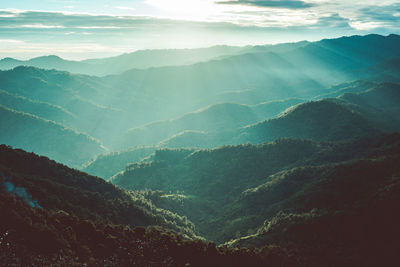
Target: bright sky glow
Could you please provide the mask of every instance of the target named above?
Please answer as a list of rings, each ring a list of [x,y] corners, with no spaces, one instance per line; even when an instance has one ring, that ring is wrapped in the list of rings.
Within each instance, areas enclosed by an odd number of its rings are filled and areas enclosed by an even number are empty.
[[[238,45],[261,44],[305,40],[314,40],[345,35],[376,33],[383,34],[400,33],[400,2],[391,0],[373,0],[355,1],[335,0],[331,1],[323,0],[161,0],[43,0],[39,1],[27,0],[1,0],[0,5],[0,57],[11,56],[19,58],[25,58],[52,53],[68,58],[74,59],[92,57],[103,57],[141,49],[165,48],[201,47],[219,44]]]

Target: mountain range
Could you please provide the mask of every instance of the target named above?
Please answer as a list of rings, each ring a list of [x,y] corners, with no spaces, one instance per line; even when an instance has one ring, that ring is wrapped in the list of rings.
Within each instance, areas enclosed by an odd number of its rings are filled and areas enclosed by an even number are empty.
[[[24,61],[7,58],[0,61],[0,197],[0,262],[12,266],[342,266],[396,266],[399,236],[400,172],[400,36],[393,34],[386,36],[372,34],[308,42],[242,47],[218,46],[198,49],[144,50],[109,58],[68,61],[55,56],[46,56]]]

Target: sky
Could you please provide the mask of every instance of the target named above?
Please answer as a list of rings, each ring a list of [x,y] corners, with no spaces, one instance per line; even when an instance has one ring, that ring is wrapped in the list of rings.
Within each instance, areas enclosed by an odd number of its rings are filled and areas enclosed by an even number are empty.
[[[38,56],[54,54],[64,58],[78,60],[82,59],[107,57],[142,49],[186,48],[205,47],[216,45],[232,45],[239,46],[261,44],[271,44],[307,40],[311,41],[348,35],[375,33],[385,35],[393,33],[400,34],[400,1],[373,0],[353,1],[339,0],[173,0],[25,0],[0,0],[0,58],[7,57],[26,59]]]

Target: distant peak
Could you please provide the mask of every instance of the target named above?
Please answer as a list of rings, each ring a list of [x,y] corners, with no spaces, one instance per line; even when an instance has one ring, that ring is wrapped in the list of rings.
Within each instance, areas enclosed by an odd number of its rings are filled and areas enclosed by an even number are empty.
[[[42,56],[30,59],[29,61],[40,61],[44,60],[51,61],[63,61],[63,59],[58,56],[54,55],[48,55],[46,56]]]
[[[6,57],[0,60],[1,61],[6,62],[13,61],[17,61],[19,60],[10,57]]]

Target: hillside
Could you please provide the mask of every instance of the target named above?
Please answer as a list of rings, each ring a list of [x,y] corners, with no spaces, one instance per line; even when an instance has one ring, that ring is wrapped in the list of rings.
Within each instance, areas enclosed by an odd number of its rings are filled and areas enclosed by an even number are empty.
[[[342,104],[360,113],[372,124],[377,128],[387,132],[396,131],[400,130],[399,125],[399,119],[400,111],[399,107],[400,103],[400,85],[397,83],[378,83],[366,90],[354,93],[346,92],[337,99]]]
[[[199,136],[195,143],[184,141],[185,145],[208,147],[215,144],[233,144],[242,143],[243,139],[228,140],[233,134],[225,132],[222,137],[214,134],[223,127],[226,132],[232,132],[236,128],[272,118],[289,106],[331,93],[334,85],[362,78],[370,79],[381,74],[390,81],[394,76],[388,77],[384,73],[387,68],[371,73],[367,70],[381,66],[397,66],[389,63],[400,56],[397,48],[400,39],[395,35],[386,36],[369,35],[325,40],[311,43],[288,44],[276,46],[245,47],[234,53],[192,64],[177,66],[161,66],[144,69],[133,69],[121,74],[98,77],[21,66],[11,70],[0,72],[0,88],[8,94],[7,99],[2,101],[5,106],[23,112],[49,119],[100,140],[110,150],[125,150],[138,145],[154,145],[160,142],[167,144],[169,139],[175,139],[173,146],[179,146],[176,137],[187,136],[187,131],[213,132],[212,137],[207,137],[210,141],[201,141]],[[231,117],[219,118],[227,123],[219,123],[217,115],[215,121],[205,122],[195,116],[197,111],[229,102],[239,105],[247,104],[250,106],[238,108],[240,114],[232,113],[239,119],[238,123]],[[32,102],[40,102],[59,107],[65,111],[45,114],[38,106],[38,112],[32,107]],[[61,60],[56,57],[37,58],[35,62],[57,62]],[[175,51],[177,53],[193,53],[193,58],[209,49],[198,53],[191,49]],[[379,56],[368,53],[384,46],[387,50]],[[262,141],[269,141],[276,137],[281,137],[283,129],[278,129],[275,135]],[[154,53],[163,58],[160,53],[150,52],[142,53],[143,58]],[[362,45],[363,49],[357,52],[353,42]],[[9,98],[10,95],[24,97],[29,101],[21,102],[21,98]],[[224,53],[225,48],[221,47],[214,53]],[[177,122],[175,118],[183,118],[185,123]],[[361,85],[359,90],[347,90],[347,92],[361,92]],[[345,92],[337,87],[336,94]],[[188,112],[194,116],[185,116]],[[282,136],[294,136],[286,133]],[[111,62],[108,66],[116,67]],[[223,109],[215,112],[224,113]],[[71,120],[70,115],[76,118]]]
[[[121,73],[131,69],[145,69],[166,66],[178,66],[194,64],[198,62],[202,62],[238,54],[264,52],[268,51],[280,52],[282,53],[306,45],[308,42],[299,42],[297,43],[292,43],[272,45],[239,47],[227,46],[215,46],[207,48],[187,49],[169,49],[147,50],[139,50],[131,53],[127,53],[113,57],[94,59],[90,59],[79,61],[66,60],[54,55],[44,56],[34,58],[27,60],[19,60],[11,58],[5,58],[0,60],[0,70],[9,70],[19,66],[28,66],[51,70],[54,69],[79,74],[102,76]]]
[[[129,192],[122,190],[99,178],[69,168],[44,157],[40,157],[32,153],[28,153],[22,150],[15,150],[10,147],[2,145],[0,161],[2,182],[8,182],[17,187],[25,188],[37,205],[46,210],[57,211],[61,210],[77,217],[98,222],[108,222],[133,226],[157,225],[166,227],[172,230],[181,231],[183,235],[195,236],[190,223],[185,223],[184,219],[169,212],[157,209],[138,192]]]
[[[397,98],[398,84],[375,84],[365,91],[356,88],[357,94],[347,93],[341,95],[337,98],[324,99],[317,101],[302,103],[304,101],[297,99],[290,99],[282,101],[276,101],[263,103],[249,107],[257,118],[267,118],[267,120],[251,125],[251,119],[247,121],[249,125],[241,128],[237,127],[225,127],[213,132],[202,130],[184,130],[162,141],[161,145],[167,147],[190,147],[209,148],[231,144],[241,144],[249,142],[254,144],[271,141],[281,138],[300,138],[321,141],[336,141],[366,135],[373,135],[380,131],[389,132],[398,130],[398,106],[400,102]],[[369,104],[364,98],[371,102],[375,99],[379,100],[373,105]],[[342,93],[352,89],[339,89]],[[344,88],[355,88],[356,85],[352,85]],[[169,133],[164,127],[163,133]],[[148,137],[151,133],[142,135]],[[334,88],[335,94],[339,94]],[[136,140],[140,138],[138,134]]]
[[[1,143],[28,150],[29,151],[34,151],[39,154],[48,156],[71,166],[78,166],[96,155],[106,151],[99,141],[92,138],[87,135],[80,133],[53,122],[25,113],[15,111],[0,105],[0,119],[1,123],[0,142]]]
[[[306,101],[302,99],[292,98],[291,99],[287,99],[276,101],[272,101],[260,103],[253,105],[250,106],[252,109],[257,115],[260,120],[265,120],[270,119],[277,116],[282,112],[291,107],[298,104],[305,102]]]
[[[126,151],[114,152],[97,156],[95,159],[84,164],[83,168],[81,170],[89,174],[103,178],[106,180],[117,173],[125,169],[126,165],[138,162],[151,155],[156,149],[155,147],[138,147]]]
[[[198,49],[179,49],[141,50],[113,57],[97,59],[92,59],[77,61],[66,60],[54,55],[44,56],[34,58],[27,60],[19,60],[11,58],[5,58],[0,60],[0,70],[9,70],[19,66],[28,66],[51,70],[52,69],[79,74],[102,76],[114,74],[118,74],[131,69],[146,69],[152,67],[183,65],[193,64],[200,61],[207,61],[214,58],[235,54],[246,49],[240,47],[218,46]]]
[[[67,62],[55,56],[32,59],[31,64],[56,65],[61,68],[95,65],[92,70],[116,74],[100,77],[22,66],[0,72],[0,119],[1,123],[0,144],[0,207],[4,218],[0,223],[0,262],[10,265],[67,266],[335,266],[389,266],[397,257],[400,220],[394,211],[399,208],[400,176],[400,86],[397,79],[400,36],[366,35],[274,46],[218,47],[203,49],[144,51],[107,59]],[[88,173],[81,172],[52,161],[48,157]],[[141,69],[127,69],[133,64],[141,65]],[[34,152],[43,157],[10,146]]]
[[[328,170],[329,166],[349,162],[364,159],[377,159],[395,154],[399,147],[400,139],[398,134],[393,134],[348,141],[343,143],[317,143],[309,141],[295,140],[279,140],[272,143],[257,145],[248,145],[230,146],[213,149],[197,150],[158,150],[150,161],[128,165],[124,172],[116,175],[111,179],[112,183],[128,189],[140,190],[147,189],[162,191],[149,193],[149,197],[158,205],[173,210],[179,214],[184,214],[194,222],[199,232],[207,238],[221,242],[225,242],[235,237],[238,232],[242,235],[259,227],[266,218],[281,210],[283,206],[272,205],[264,205],[266,200],[252,201],[244,197],[249,192],[276,177],[280,177],[281,173],[291,173],[291,169],[297,170],[302,173],[310,171],[309,178],[318,179],[319,175],[313,175],[312,170]],[[284,189],[276,192],[277,197],[284,199],[289,192]],[[302,192],[302,188],[291,191],[296,196]],[[260,193],[260,198],[264,197],[269,199],[272,195]],[[298,200],[298,205],[303,205],[303,201]],[[314,191],[304,191],[309,195]],[[298,184],[306,189],[307,185]],[[292,207],[288,205],[283,207]]]
[[[160,143],[160,147],[175,148],[212,148],[224,145],[228,145],[231,144],[231,140],[232,136],[235,132],[234,131],[230,132],[224,132],[210,133],[202,131],[185,130],[164,140]]]
[[[33,115],[38,115],[39,110],[33,110],[31,106],[32,102],[43,102],[60,108],[68,114],[57,112],[60,116],[55,117],[56,113],[45,114],[39,113],[45,118],[53,119],[57,123],[64,124],[76,130],[100,139],[106,143],[113,134],[112,127],[117,131],[121,130],[115,123],[115,118],[119,117],[123,119],[123,114],[111,106],[113,98],[109,97],[110,88],[103,85],[101,81],[97,78],[88,76],[78,75],[52,70],[46,70],[29,67],[18,67],[8,71],[0,71],[0,88],[10,95],[23,97],[30,101],[24,103],[18,100],[18,106],[12,106],[19,111],[31,113]],[[6,106],[13,105],[14,98],[9,101],[4,100]],[[71,115],[76,118],[71,120]],[[124,130],[129,128],[127,125]]]
[[[91,265],[124,266],[132,265],[145,266],[177,266],[232,265],[249,263],[255,266],[278,263],[289,259],[285,252],[278,248],[265,247],[263,250],[231,249],[224,247],[216,247],[215,243],[206,243],[200,240],[191,240],[191,238],[200,238],[193,233],[193,226],[186,218],[155,207],[142,193],[124,191],[100,179],[72,169],[43,157],[5,146],[0,144],[0,207],[3,216],[0,225],[0,258],[3,265],[27,265],[36,264],[42,266],[55,265]],[[292,266],[288,263],[278,266]]]
[[[118,174],[111,178],[111,182],[126,189],[141,190],[145,189],[160,190],[167,192],[177,193],[176,199],[180,199],[179,192],[184,192],[183,200],[185,204],[182,208],[178,201],[177,206],[181,214],[186,214],[196,225],[201,234],[210,239],[215,240],[215,233],[208,225],[211,219],[215,221],[225,206],[234,201],[241,192],[250,187],[258,185],[263,181],[267,175],[302,161],[306,157],[318,152],[318,145],[308,141],[283,140],[272,143],[257,146],[247,145],[222,147],[210,150],[158,150],[150,161],[128,165],[124,172]],[[175,199],[174,195],[171,195],[171,200]]]
[[[8,108],[40,117],[49,120],[60,123],[67,126],[72,127],[77,124],[77,119],[75,115],[69,112],[62,107],[47,103],[38,101],[35,101],[25,97],[11,94],[6,91],[0,89],[0,105],[6,106]]]
[[[257,116],[249,106],[229,103],[223,103],[210,106],[194,112],[186,114],[179,118],[171,120],[152,123],[142,127],[130,129],[126,135],[120,140],[122,146],[151,145],[157,144],[165,139],[167,139],[184,131],[190,131],[219,132],[228,129],[235,129],[255,122],[259,119]]]
[[[333,141],[371,134],[377,133],[377,130],[364,118],[359,114],[335,102],[326,100],[320,100],[322,101],[310,102],[295,106],[287,110],[276,118],[259,123],[243,128],[238,138],[237,142],[242,143],[248,142],[255,143],[260,143],[274,140],[278,138],[302,138],[320,141]]]
[[[383,265],[392,266],[396,256],[395,245],[400,233],[397,228],[399,217],[392,211],[398,209],[400,203],[399,194],[400,177],[398,145],[381,158],[354,160],[342,163],[292,169],[272,176],[269,182],[244,192],[239,208],[246,218],[250,217],[254,220],[262,214],[265,220],[261,227],[253,230],[254,234],[229,242],[229,246],[261,246],[265,244],[275,243],[281,246],[297,246],[300,254],[310,254],[316,256],[309,264],[316,264],[317,255],[324,254],[325,260],[321,259],[317,260],[322,266],[327,259],[332,264],[341,262],[337,255],[343,255],[348,258],[348,265],[378,266]],[[254,209],[261,205],[263,209]]]

